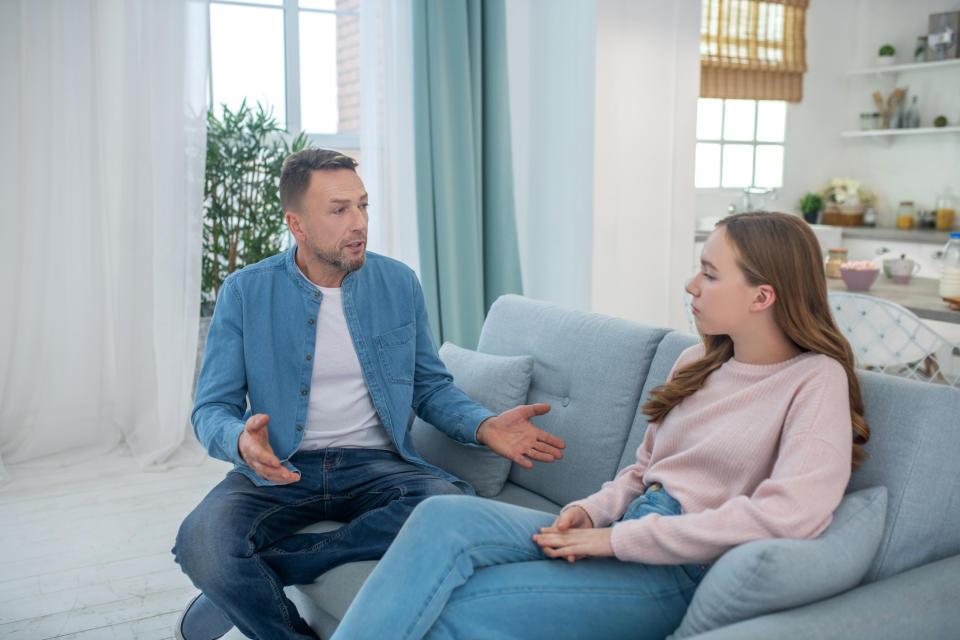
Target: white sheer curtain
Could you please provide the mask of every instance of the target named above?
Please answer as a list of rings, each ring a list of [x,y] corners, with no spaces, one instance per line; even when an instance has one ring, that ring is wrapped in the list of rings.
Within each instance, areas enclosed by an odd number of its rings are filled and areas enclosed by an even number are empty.
[[[413,121],[412,67],[412,13],[411,0],[361,0],[360,11],[361,27],[361,156],[363,163],[359,169],[370,197],[371,206],[369,243],[372,250],[402,261],[419,273],[419,260],[415,176]]]
[[[208,65],[205,0],[22,0],[0,2],[0,238],[0,457],[0,465],[51,457],[56,460],[84,458],[124,443],[144,468],[162,466],[187,442],[198,325],[202,201],[205,146],[205,94]]]

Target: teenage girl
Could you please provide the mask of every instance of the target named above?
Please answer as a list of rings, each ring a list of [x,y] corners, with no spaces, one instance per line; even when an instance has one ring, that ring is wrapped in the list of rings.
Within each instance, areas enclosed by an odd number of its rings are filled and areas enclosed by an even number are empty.
[[[678,626],[698,584],[711,563],[730,548],[754,540],[773,537],[814,538],[828,526],[869,437],[851,351],[830,314],[818,240],[804,221],[792,215],[760,212],[730,216],[721,221],[705,243],[699,272],[686,286],[702,343],[683,351],[665,384],[652,391],[642,409],[650,423],[634,463],[589,497],[565,506],[558,516],[475,497],[447,496],[431,498],[418,506],[358,594],[336,632],[334,640],[373,638],[663,638]]]

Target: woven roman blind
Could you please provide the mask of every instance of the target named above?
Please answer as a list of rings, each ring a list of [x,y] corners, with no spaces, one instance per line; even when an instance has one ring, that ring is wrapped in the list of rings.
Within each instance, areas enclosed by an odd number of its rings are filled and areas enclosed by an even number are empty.
[[[798,102],[802,99],[802,77],[806,70],[805,51],[805,14],[809,0],[703,0],[701,35],[701,97],[770,100]]]

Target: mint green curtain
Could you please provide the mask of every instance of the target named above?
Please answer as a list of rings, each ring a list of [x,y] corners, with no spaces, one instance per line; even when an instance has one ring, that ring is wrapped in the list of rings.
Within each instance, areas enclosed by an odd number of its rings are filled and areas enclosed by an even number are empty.
[[[504,0],[413,0],[415,150],[421,278],[434,333],[438,342],[450,341],[467,348],[475,348],[486,311],[498,295],[522,292],[514,204],[509,113]]]

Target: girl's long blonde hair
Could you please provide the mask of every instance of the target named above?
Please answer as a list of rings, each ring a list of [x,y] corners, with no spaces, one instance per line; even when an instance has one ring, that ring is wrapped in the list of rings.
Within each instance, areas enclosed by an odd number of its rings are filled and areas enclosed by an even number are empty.
[[[823,354],[834,359],[842,365],[847,375],[852,426],[853,452],[852,464],[855,468],[866,455],[863,446],[869,440],[870,430],[863,417],[864,407],[850,345],[837,328],[829,308],[822,258],[818,240],[808,225],[798,217],[781,213],[754,212],[728,216],[716,225],[724,228],[737,253],[737,263],[751,285],[769,284],[775,290],[774,317],[779,327],[799,349]],[[705,352],[702,358],[677,370],[671,380],[652,391],[642,409],[651,422],[659,422],[684,398],[702,388],[708,375],[733,356],[733,343],[728,335],[703,335]]]

